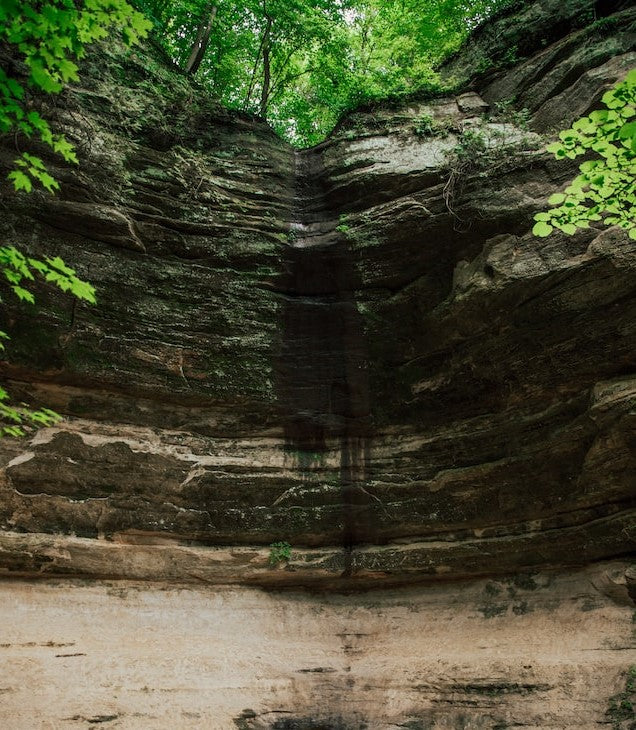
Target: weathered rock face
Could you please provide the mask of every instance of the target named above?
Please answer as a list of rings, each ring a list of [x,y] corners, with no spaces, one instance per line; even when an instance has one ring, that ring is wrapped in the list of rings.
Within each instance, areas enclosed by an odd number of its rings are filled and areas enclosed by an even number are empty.
[[[51,165],[63,188],[57,197],[15,196],[4,182],[0,238],[42,255],[60,255],[98,288],[99,306],[90,308],[41,287],[37,311],[8,305],[3,326],[12,336],[3,370],[13,396],[50,406],[66,418],[26,439],[0,441],[0,575],[17,578],[0,590],[0,665],[4,666],[0,725],[18,730],[62,726],[237,728],[244,730],[555,728],[629,727],[632,689],[624,674],[635,661],[632,622],[636,574],[626,559],[633,553],[636,458],[636,249],[620,231],[596,229],[538,240],[531,235],[532,216],[575,171],[543,152],[546,139],[597,104],[604,90],[636,64],[634,3],[552,0],[525,4],[481,30],[442,71],[464,84],[458,95],[358,112],[320,147],[296,153],[260,122],[225,112],[154,58],[102,49],[84,71],[83,86],[68,90],[50,114],[79,147],[81,165],[74,170]],[[249,586],[329,589],[334,595],[261,592]],[[344,589],[390,587],[386,592],[339,594]],[[0,146],[2,163],[15,152]],[[290,542],[270,553],[270,542]]]
[[[481,71],[460,95],[353,115],[331,139],[313,150],[296,153],[261,124],[223,111],[148,57],[102,52],[52,113],[80,149],[81,167],[53,169],[64,186],[56,198],[15,197],[1,224],[3,237],[40,253],[59,254],[98,287],[99,306],[88,307],[42,289],[38,313],[11,307],[6,326],[12,338],[7,371],[13,392],[45,403],[67,416],[59,427],[42,430],[30,440],[0,444],[5,459],[0,496],[0,563],[6,572],[159,578],[186,548],[205,564],[206,580],[343,585],[503,572],[618,557],[634,548],[635,248],[619,230],[591,230],[537,241],[529,232],[533,214],[573,171],[546,155],[542,136],[592,108],[604,90],[635,64],[635,8],[620,3],[593,22],[590,2],[555,3],[557,18],[535,4],[490,24],[445,69],[446,76],[465,77],[469,68]],[[162,544],[148,571],[112,560],[115,547],[149,551]],[[284,539],[295,547],[285,570],[271,570],[265,545]],[[491,36],[499,32],[520,59],[502,55]],[[232,546],[246,545],[235,564],[219,558]]]
[[[633,690],[626,689],[626,655],[630,653],[631,611],[617,601],[613,579],[620,578],[625,566],[608,564],[565,575],[549,574],[349,595],[321,595],[262,592],[243,587],[163,586],[161,590],[151,584],[17,581],[0,583],[0,665],[4,667],[0,716],[4,726],[21,730],[52,727],[77,728],[236,730],[384,730],[397,727],[412,730],[486,730],[516,728],[596,730],[600,726],[613,727],[627,712],[621,703],[635,700]]]

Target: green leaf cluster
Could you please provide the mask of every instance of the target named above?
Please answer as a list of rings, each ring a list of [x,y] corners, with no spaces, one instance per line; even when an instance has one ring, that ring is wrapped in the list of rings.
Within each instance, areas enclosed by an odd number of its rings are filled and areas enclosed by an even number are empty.
[[[553,194],[547,202],[554,207],[549,211],[536,213],[533,233],[540,237],[548,236],[556,228],[567,234],[574,234],[578,228],[589,228],[591,221],[601,221],[606,225],[616,225],[626,230],[632,239],[636,241],[636,68],[628,73],[626,78],[602,96],[604,108],[576,121],[571,128],[560,133],[559,140],[546,148],[558,159],[574,159],[582,155],[593,158],[585,160],[579,167],[580,174],[561,192]]]
[[[268,561],[271,566],[275,566],[282,562],[290,562],[292,548],[291,544],[285,541],[281,541],[270,544],[270,553]]]
[[[46,168],[42,160],[38,157],[25,152],[15,161],[16,168],[9,173],[8,177],[13,183],[14,187],[17,191],[22,190],[27,192],[31,192],[33,185],[33,181],[39,182],[45,188],[50,192],[59,189],[59,185],[55,179],[47,173]]]
[[[35,89],[49,93],[59,93],[67,83],[78,81],[78,67],[75,61],[84,57],[87,44],[106,38],[113,30],[120,30],[128,43],[133,43],[147,34],[152,24],[125,0],[2,0],[0,7],[0,41],[9,45],[13,56],[23,62],[27,70],[26,77],[10,76],[6,70],[0,69],[0,133],[14,132],[39,139],[67,162],[78,163],[72,144],[62,135],[53,133],[48,122],[35,110],[30,107],[30,91]],[[9,176],[16,190],[30,191],[35,181],[51,192],[57,185],[39,158],[23,154],[16,162]]]
[[[10,397],[6,390],[0,386],[0,437],[9,436],[18,437],[26,435],[26,427],[30,425],[38,427],[53,425],[60,420],[60,415],[48,408],[42,408],[35,410],[30,408],[24,404],[18,406],[12,405],[9,401]],[[5,334],[0,332],[0,338]]]
[[[31,95],[34,90],[50,93],[59,93],[67,83],[78,80],[78,67],[75,61],[83,57],[88,44],[105,38],[114,30],[120,30],[128,43],[134,43],[150,29],[151,23],[125,0],[3,0],[0,4],[0,43],[7,45],[13,58],[24,63],[25,73],[10,75],[6,69],[0,69],[0,133],[12,133],[38,139],[68,163],[77,163],[77,157],[71,143],[62,135],[53,133],[48,122],[31,105]],[[35,300],[31,287],[37,276],[66,293],[92,304],[96,301],[94,288],[77,276],[75,271],[59,257],[41,259],[26,256],[13,245],[0,246],[0,280],[5,288],[23,302],[34,304]],[[57,414],[46,408],[34,410],[23,404],[13,405],[6,390],[0,386],[0,436],[21,436],[29,426],[51,425],[60,419]],[[31,192],[36,184],[54,194],[60,184],[48,173],[43,159],[29,152],[24,152],[16,158],[8,177],[17,191]],[[0,331],[0,350],[9,338],[6,332]]]
[[[86,282],[78,278],[75,271],[66,265],[60,257],[41,259],[26,256],[13,246],[0,246],[0,274],[5,284],[19,300],[34,304],[35,297],[28,287],[35,281],[36,275],[63,291],[71,294],[77,298],[95,304],[95,289]],[[10,403],[9,393],[0,386],[0,436],[21,436],[25,434],[25,425],[49,426],[61,419],[54,411],[44,408],[34,410],[23,404],[17,406]],[[5,349],[4,342],[10,339],[6,333],[0,330],[0,351]]]
[[[91,304],[96,304],[95,291],[91,285],[77,277],[75,270],[65,264],[59,256],[42,260],[26,256],[14,246],[0,246],[0,272],[9,285],[14,294],[20,299],[33,304],[35,300],[33,295],[26,287],[30,282],[34,282],[36,274],[59,289]]]

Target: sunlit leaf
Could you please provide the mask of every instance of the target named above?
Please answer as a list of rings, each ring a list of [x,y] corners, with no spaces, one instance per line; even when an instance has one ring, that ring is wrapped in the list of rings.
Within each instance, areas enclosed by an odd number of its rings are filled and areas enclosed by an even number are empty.
[[[16,191],[23,190],[29,193],[32,189],[32,183],[28,176],[19,170],[13,170],[8,174],[8,179],[12,180],[14,187]]]
[[[538,221],[534,226],[532,230],[533,234],[539,237],[547,237],[553,230],[554,227],[543,221]]]

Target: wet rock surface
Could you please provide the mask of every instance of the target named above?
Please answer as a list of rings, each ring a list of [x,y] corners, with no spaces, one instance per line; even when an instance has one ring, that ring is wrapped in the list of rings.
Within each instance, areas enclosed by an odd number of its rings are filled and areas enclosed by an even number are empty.
[[[558,21],[538,3],[493,22],[444,71],[460,78],[492,44],[489,33],[516,34],[533,25],[515,59],[494,56],[456,95],[356,113],[319,147],[296,153],[264,126],[195,96],[184,81],[142,55],[103,51],[78,88],[68,90],[53,114],[80,148],[79,169],[53,168],[63,187],[56,199],[4,194],[12,202],[0,224],[3,239],[44,255],[61,255],[98,288],[99,306],[90,307],[41,289],[38,311],[8,306],[4,327],[13,337],[4,368],[8,387],[18,398],[47,404],[66,416],[63,423],[20,442],[2,441],[0,567],[5,574],[89,575],[172,580],[190,559],[203,566],[206,581],[283,585],[366,586],[577,564],[628,555],[634,550],[635,405],[636,400],[634,247],[619,230],[590,229],[573,236],[532,237],[532,216],[574,172],[542,151],[551,134],[597,103],[604,90],[634,64],[634,9],[623,3],[607,14],[583,19],[583,1],[558,3]],[[466,142],[467,130],[481,139],[479,155],[459,165],[455,149]],[[268,544],[290,542],[292,558],[275,568],[267,564]]]

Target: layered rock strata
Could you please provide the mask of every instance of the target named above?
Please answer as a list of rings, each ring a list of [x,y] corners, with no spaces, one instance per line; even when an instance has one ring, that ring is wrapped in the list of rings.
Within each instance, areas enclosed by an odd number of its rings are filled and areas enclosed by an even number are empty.
[[[605,17],[585,18],[590,2],[559,3],[559,23],[544,11],[527,38],[522,13],[493,20],[491,31],[518,37],[517,58],[500,58],[483,30],[443,72],[460,78],[465,67],[482,69],[457,95],[358,112],[319,148],[296,153],[260,123],[223,111],[149,57],[102,51],[85,71],[83,86],[70,89],[52,113],[80,149],[80,169],[54,168],[63,190],[54,198],[13,197],[1,225],[4,239],[69,261],[98,288],[99,306],[88,307],[41,288],[38,313],[11,306],[5,327],[13,337],[5,369],[11,392],[64,413],[65,421],[24,441],[2,441],[0,565],[5,573],[176,579],[349,587],[575,565],[627,555],[634,550],[635,248],[620,231],[595,229],[539,241],[531,235],[532,216],[574,171],[543,152],[545,138],[597,104],[604,91],[634,65],[634,9],[620,4]],[[290,542],[290,560],[271,565],[269,543]]]
[[[37,311],[4,302],[2,328],[12,334],[2,372],[14,397],[58,409],[65,421],[21,440],[0,440],[0,726],[18,730],[59,727],[182,728],[213,730],[502,730],[513,727],[590,730],[601,725],[626,730],[633,725],[636,573],[629,560],[635,546],[636,250],[621,231],[598,229],[540,240],[531,236],[532,216],[575,171],[543,152],[546,141],[576,117],[596,107],[603,92],[635,64],[635,10],[630,2],[551,1],[523,3],[479,30],[441,74],[460,83],[455,94],[358,111],[319,147],[297,153],[256,120],[225,111],[151,55],[102,49],[48,114],[78,146],[81,165],[72,170],[47,160],[63,188],[56,198],[14,195],[2,182],[1,240],[40,255],[60,255],[98,288],[98,307],[85,306],[40,286]],[[0,161],[8,165],[15,150],[2,142]]]

